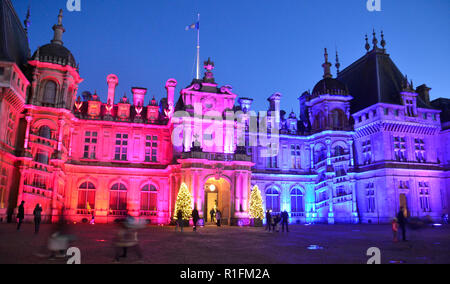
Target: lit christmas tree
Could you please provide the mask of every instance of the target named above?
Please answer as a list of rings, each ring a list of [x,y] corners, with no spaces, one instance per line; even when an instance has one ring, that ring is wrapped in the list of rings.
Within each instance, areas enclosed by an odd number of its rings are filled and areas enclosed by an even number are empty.
[[[192,197],[186,184],[182,183],[178,194],[175,206],[174,216],[174,220],[177,220],[177,214],[178,210],[181,210],[183,214],[183,220],[187,220],[187,221],[191,218],[192,210]]]
[[[250,196],[249,213],[251,218],[254,219],[263,220],[264,216],[264,213],[262,200],[261,193],[257,185],[255,185],[252,191]]]

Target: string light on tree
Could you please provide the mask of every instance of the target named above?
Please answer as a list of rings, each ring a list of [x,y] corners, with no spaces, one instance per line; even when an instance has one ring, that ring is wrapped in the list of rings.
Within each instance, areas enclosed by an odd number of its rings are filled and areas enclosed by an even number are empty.
[[[255,185],[252,191],[250,196],[249,213],[251,218],[253,219],[257,219],[261,220],[264,218],[264,214],[262,198],[261,193],[257,185]]]
[[[177,215],[178,209],[182,211],[183,220],[190,220],[193,208],[192,207],[192,197],[186,184],[182,183],[178,194],[175,206],[174,217],[175,220],[177,220]]]

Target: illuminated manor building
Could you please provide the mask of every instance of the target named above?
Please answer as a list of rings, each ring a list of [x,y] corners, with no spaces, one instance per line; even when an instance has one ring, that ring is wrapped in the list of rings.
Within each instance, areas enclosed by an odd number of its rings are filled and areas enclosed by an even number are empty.
[[[260,137],[251,129],[252,93],[240,98],[229,85],[219,86],[214,77],[214,63],[210,60],[205,62],[205,76],[194,80],[184,89],[178,88],[176,79],[169,79],[165,84],[167,96],[160,101],[148,96],[145,88],[133,87],[130,94],[119,97],[115,92],[120,79],[114,75],[107,76],[107,102],[102,102],[98,93],[77,95],[82,80],[74,55],[63,45],[63,16],[61,11],[54,27],[54,39],[30,53],[26,25],[22,25],[9,0],[0,0],[0,171],[0,217],[3,222],[14,220],[18,205],[24,200],[26,219],[31,221],[33,209],[37,203],[42,204],[45,221],[55,222],[63,215],[67,220],[78,222],[89,220],[94,216],[97,223],[109,223],[128,215],[147,220],[154,224],[168,224],[173,216],[176,198],[182,182],[187,185],[192,195],[192,205],[198,208],[201,217],[207,217],[214,206],[221,210],[224,224],[249,225],[249,197],[253,186],[257,184],[262,193],[264,209],[277,213],[287,210],[292,223],[384,223],[392,219],[402,205],[410,216],[439,218],[448,211],[450,193],[449,174],[449,99],[443,98],[430,102],[429,89],[425,84],[416,88],[399,70],[386,52],[383,34],[378,42],[376,33],[370,45],[366,36],[366,54],[342,71],[336,59],[337,76],[333,77],[327,51],[323,62],[324,76],[311,91],[305,92],[299,97],[298,111],[288,114],[279,108],[282,95],[277,93],[269,97],[267,128],[276,131],[267,139],[277,142],[275,147],[260,146]],[[215,121],[212,112],[224,118],[227,112],[240,113],[239,123],[232,120]]]

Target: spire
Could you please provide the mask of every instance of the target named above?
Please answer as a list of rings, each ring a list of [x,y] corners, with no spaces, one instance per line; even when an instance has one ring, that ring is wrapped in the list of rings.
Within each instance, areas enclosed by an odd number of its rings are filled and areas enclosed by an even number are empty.
[[[331,72],[330,69],[332,65],[332,64],[328,62],[328,57],[327,48],[324,49],[325,53],[324,55],[325,57],[325,62],[322,66],[324,69],[324,74],[323,78],[332,78]]]
[[[341,72],[340,71],[340,67],[341,65],[339,61],[339,58],[337,48],[336,50],[336,62],[335,66],[337,70],[337,73]]]
[[[28,6],[27,14],[26,15],[26,19],[24,21],[24,28],[26,33],[28,34],[28,28],[29,28],[31,24],[30,19],[31,14],[30,11],[30,6]]]
[[[386,42],[384,38],[384,34],[382,30],[381,32],[381,37],[382,41],[381,39],[381,45],[383,49],[384,50],[385,50]]]
[[[373,38],[372,42],[373,44],[373,48],[376,49],[377,47],[378,41],[376,37],[375,29],[373,29]]]
[[[370,46],[368,40],[368,36],[366,33],[365,37],[366,45],[365,43],[365,48],[368,53],[370,49]]]
[[[63,16],[63,11],[64,10],[60,9],[58,17],[58,24],[53,26],[54,33],[54,37],[51,43],[56,44],[63,45],[62,36],[65,31],[65,30],[62,24]]]

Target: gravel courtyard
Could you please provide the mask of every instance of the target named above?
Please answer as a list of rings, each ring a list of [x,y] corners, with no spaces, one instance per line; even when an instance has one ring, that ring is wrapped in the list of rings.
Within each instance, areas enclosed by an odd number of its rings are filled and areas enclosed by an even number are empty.
[[[174,227],[149,227],[140,231],[139,237],[144,256],[144,263],[171,264],[261,264],[346,263],[365,264],[370,257],[365,254],[370,247],[378,247],[381,251],[381,263],[428,263],[450,263],[450,226],[447,225],[439,228],[429,228],[417,231],[408,231],[408,242],[392,243],[390,225],[290,225],[290,233],[267,232],[262,228],[243,227],[223,227],[207,226],[194,233],[191,228],[186,228],[183,233],[175,232]],[[32,224],[24,224],[20,232],[15,231],[15,224],[0,224],[0,263],[51,263],[64,263],[63,259],[51,260],[37,256],[37,252],[43,252],[47,238],[52,229],[52,225],[42,225],[40,234],[34,235]],[[113,241],[118,228],[114,225],[90,225],[78,224],[69,226],[71,231],[78,239],[71,245],[81,249],[81,260],[82,264],[112,263],[114,254]],[[128,258],[120,263],[137,263],[135,252],[130,250]],[[307,249],[312,245],[316,245],[320,249]]]

